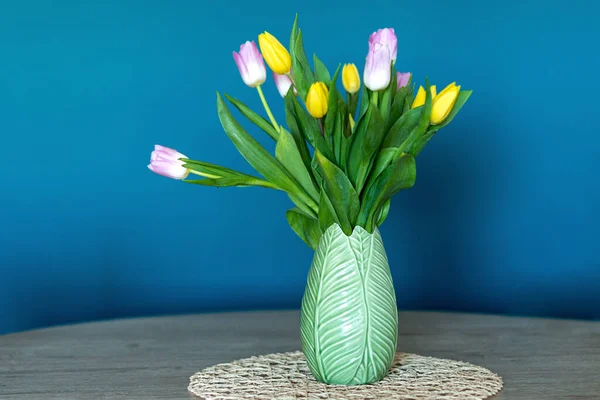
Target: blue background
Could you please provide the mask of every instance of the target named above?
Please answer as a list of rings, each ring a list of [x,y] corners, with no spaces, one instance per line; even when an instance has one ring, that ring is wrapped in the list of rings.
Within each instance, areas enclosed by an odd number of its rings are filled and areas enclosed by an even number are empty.
[[[591,1],[414,1],[390,2],[381,0],[300,2],[262,1],[25,1],[3,3],[0,19],[0,133],[2,140],[0,214],[0,333],[54,324],[114,317],[253,308],[299,308],[312,253],[286,224],[285,213],[291,202],[281,193],[258,188],[205,189],[153,175],[146,167],[154,143],[173,147],[192,157],[251,172],[221,129],[215,111],[215,90],[227,92],[260,110],[257,94],[242,83],[230,53],[265,29],[287,42],[295,11],[299,13],[308,53],[316,52],[332,70],[339,62],[356,62],[362,69],[369,33],[383,26],[395,27],[400,40],[397,68],[414,73],[415,82],[423,82],[426,74],[440,87],[453,81],[476,91],[454,123],[435,137],[419,158],[417,186],[394,197],[391,215],[381,228],[395,281],[399,306],[404,309],[456,310],[559,317],[600,318],[600,211],[598,105],[600,58],[597,46],[600,36],[596,16],[600,8]],[[282,111],[274,84],[269,80],[264,89],[280,119]]]

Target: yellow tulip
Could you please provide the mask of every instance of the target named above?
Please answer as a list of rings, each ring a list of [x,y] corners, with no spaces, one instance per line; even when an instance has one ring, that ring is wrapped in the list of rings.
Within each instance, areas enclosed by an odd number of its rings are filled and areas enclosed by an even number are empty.
[[[349,93],[353,94],[357,92],[360,87],[360,79],[359,74],[357,68],[354,64],[345,64],[342,71],[342,82],[345,89]]]
[[[433,102],[431,115],[430,120],[431,124],[434,125],[440,124],[442,122],[446,119],[453,108],[456,102],[458,95],[460,91],[460,86],[456,86],[455,82],[447,86],[447,87],[434,97]]]
[[[280,75],[284,75],[290,72],[291,66],[292,64],[291,57],[288,51],[274,36],[267,32],[264,32],[258,36],[259,45],[263,56],[266,62],[273,72]]]
[[[312,117],[317,118],[321,118],[327,113],[328,109],[328,89],[326,85],[322,82],[314,82],[310,87],[306,99],[305,103],[308,111]]]
[[[436,97],[437,93],[436,85],[431,85],[430,88],[430,90],[432,98],[433,100]]]
[[[411,108],[415,108],[424,105],[426,100],[426,94],[425,90],[422,85],[421,87],[420,85],[417,95],[414,100],[412,105]],[[433,99],[435,97],[437,93],[435,85],[430,85],[430,91]]]

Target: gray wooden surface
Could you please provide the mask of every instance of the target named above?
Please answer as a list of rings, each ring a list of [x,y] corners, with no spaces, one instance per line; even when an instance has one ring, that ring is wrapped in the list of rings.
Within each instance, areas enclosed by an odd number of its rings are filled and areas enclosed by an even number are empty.
[[[0,336],[0,400],[29,399],[67,399],[190,400],[195,398],[186,391],[189,376],[207,366],[253,355],[289,351],[299,349],[299,313],[295,311],[210,314],[187,316],[131,319],[67,326]],[[519,318],[449,313],[400,312],[399,350],[425,355],[462,360],[485,366],[504,377],[505,389],[493,399],[600,399],[600,323],[562,320]]]

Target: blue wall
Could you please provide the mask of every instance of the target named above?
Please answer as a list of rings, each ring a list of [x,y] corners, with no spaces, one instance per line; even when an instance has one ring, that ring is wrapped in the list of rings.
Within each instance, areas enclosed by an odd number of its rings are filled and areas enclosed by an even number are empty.
[[[5,3],[0,14],[0,133],[2,140],[0,222],[0,333],[54,324],[111,317],[233,309],[298,307],[312,253],[288,227],[284,213],[291,205],[283,194],[256,188],[215,189],[192,186],[157,176],[145,168],[155,142],[176,148],[191,157],[251,171],[221,130],[215,111],[215,90],[231,93],[258,109],[257,95],[242,84],[230,54],[245,40],[252,40],[265,29],[287,41],[295,11],[299,12],[308,51],[317,53],[331,68],[339,62],[364,62],[368,34],[379,27],[394,26],[401,40],[397,68],[414,72],[415,80],[422,82],[427,74],[439,87],[454,80],[476,91],[455,122],[434,139],[419,158],[417,186],[395,197],[392,212],[382,228],[401,308],[455,310],[563,317],[600,318],[600,214],[598,105],[600,58],[597,47],[600,36],[596,18],[599,8],[591,1],[415,1],[389,2],[384,0],[307,2],[250,1],[24,1]],[[274,104],[280,99],[271,81],[264,90]]]

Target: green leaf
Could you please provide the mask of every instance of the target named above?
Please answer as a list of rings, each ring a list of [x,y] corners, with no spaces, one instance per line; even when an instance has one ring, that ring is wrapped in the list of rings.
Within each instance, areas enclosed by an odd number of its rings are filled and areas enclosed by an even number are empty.
[[[395,94],[390,108],[390,112],[386,126],[386,130],[389,131],[396,121],[402,116],[404,111],[403,109],[406,97],[409,93],[409,86],[407,85],[397,90]]]
[[[293,91],[288,91],[284,99],[285,110],[286,114],[286,122],[306,167],[310,172],[311,168],[311,161],[312,159],[307,144],[307,138],[303,129],[302,130],[297,119],[295,103],[299,103]]]
[[[378,177],[397,156],[399,154],[399,149],[396,147],[390,147],[381,149],[375,160],[370,172],[367,185],[368,186]]]
[[[421,119],[423,108],[416,108],[408,111],[401,116],[392,126],[389,130],[382,145],[383,148],[394,147],[401,147],[403,143],[407,140],[410,135],[418,126]]]
[[[358,102],[359,98],[358,92],[353,94],[347,93],[347,97],[348,111],[350,115],[354,118],[356,118],[356,110],[358,106]]]
[[[303,199],[293,194],[289,193],[288,192],[288,196],[293,203],[300,209],[308,215],[314,218],[317,218],[317,211],[307,205],[307,202]]]
[[[361,87],[360,106],[359,115],[357,121],[363,117],[366,113],[369,107],[370,101],[370,92],[366,87],[364,84]]]
[[[334,144],[334,136],[339,133],[341,136],[342,132],[342,128],[341,124],[336,124],[338,113],[338,106],[341,100],[341,96],[336,87],[336,84],[340,69],[339,65],[329,86],[328,103],[328,111],[324,119],[324,136],[329,146],[333,149],[335,149]]]
[[[296,13],[290,37],[290,46],[289,44],[290,54],[293,60],[295,57],[295,46],[296,38],[298,34],[298,14]]]
[[[432,107],[432,99],[429,82],[427,80],[426,87],[426,100],[424,105],[417,107],[406,112],[391,128],[382,147],[398,147],[400,152],[406,152],[414,155],[414,146],[426,132],[430,124],[430,119]],[[419,113],[418,120],[416,113]]]
[[[311,175],[304,162],[294,139],[289,132],[282,128],[277,142],[275,154],[276,154],[276,158],[295,179],[309,196],[316,202],[319,200],[319,193],[313,182]]]
[[[379,106],[382,118],[386,122],[390,111],[391,102],[395,93],[397,84],[397,79],[395,69],[392,63],[391,67],[391,79],[390,83],[386,89],[382,91],[381,100]]]
[[[205,162],[183,158],[181,160],[185,162],[184,167],[197,172],[204,178],[202,179],[187,179],[183,181],[187,183],[207,186],[222,187],[237,186],[241,187],[246,186],[259,186],[268,188],[279,189],[273,184],[265,180],[227,168]]]
[[[315,159],[320,175],[323,179],[323,187],[335,211],[335,214],[342,227],[343,231],[350,235],[354,226],[360,207],[359,199],[357,193],[343,171],[325,157],[317,150],[315,153]]]
[[[376,225],[379,226],[385,221],[389,212],[391,204],[391,198],[389,198],[380,209],[377,220]]]
[[[294,56],[292,59],[292,73],[293,71],[295,85],[302,99],[306,99],[307,94],[310,87],[314,82],[314,76],[305,53],[304,48],[301,30],[298,29],[298,33],[295,40]]]
[[[322,134],[318,121],[315,119],[304,109],[295,96],[293,97],[294,111],[298,125],[303,135],[308,141],[314,149],[319,149],[328,159],[333,159],[333,150],[330,148]]]
[[[293,208],[286,212],[286,217],[290,226],[299,237],[310,247],[314,250],[316,249],[320,238],[322,234],[319,225],[318,221],[314,218],[306,214],[301,210],[297,208]]]
[[[375,226],[377,211],[384,205],[384,203],[400,190],[409,188],[413,186],[416,178],[416,166],[414,158],[408,154],[402,154],[375,179],[373,183],[367,189],[362,200],[362,206],[357,221],[357,225],[363,226],[366,230],[372,232]]]
[[[277,141],[279,135],[276,129],[272,126],[270,122],[252,110],[244,104],[238,100],[226,94],[225,96],[240,112],[243,115],[260,128],[272,138]]]
[[[322,187],[321,191],[319,207],[318,218],[320,230],[324,233],[333,223],[339,223],[335,215],[335,211],[331,202],[327,196],[327,194]]]
[[[213,178],[237,176],[243,176],[251,178],[256,178],[238,171],[217,165],[206,162],[188,159],[186,158],[179,159],[184,162],[184,167],[207,175],[208,178]]]
[[[334,156],[335,162],[341,169],[345,171],[346,167],[345,161],[346,153],[345,144],[347,140],[343,132],[343,119],[342,115],[343,111],[336,112],[336,117],[334,126],[333,131],[333,140]]]
[[[263,175],[266,179],[285,191],[302,198],[307,196],[295,180],[280,163],[240,126],[231,113],[220,94],[217,94],[217,108],[220,121],[226,133],[240,153],[256,171]]]
[[[363,186],[366,181],[378,151],[385,136],[384,122],[376,107],[370,107],[365,116],[359,123],[355,132],[351,137],[349,152],[347,161],[348,176],[359,194],[362,190]]]
[[[314,67],[316,80],[319,81],[323,82],[329,87],[331,84],[331,77],[327,68],[320,59],[319,60],[315,53],[313,59],[314,63]]]
[[[337,224],[333,224],[321,237],[308,275],[306,288],[302,302],[300,327],[302,348],[311,371],[318,381],[339,385],[369,384],[378,381],[386,375],[394,359],[397,344],[398,328],[398,315],[392,278],[380,233],[377,229],[371,234],[357,226],[348,238]]]

